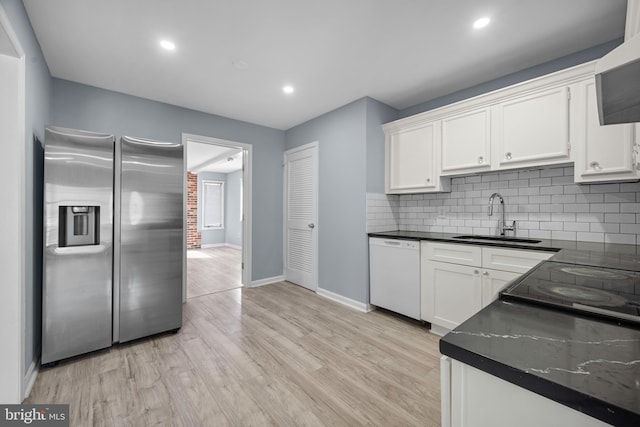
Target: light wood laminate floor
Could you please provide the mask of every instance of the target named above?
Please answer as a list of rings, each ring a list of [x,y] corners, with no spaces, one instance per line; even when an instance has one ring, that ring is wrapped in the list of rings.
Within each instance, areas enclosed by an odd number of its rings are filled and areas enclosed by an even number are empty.
[[[41,371],[27,403],[70,403],[71,426],[265,426],[439,426],[440,417],[438,337],[430,334],[424,326],[381,310],[365,314],[328,300],[293,284],[282,282],[257,288],[239,288],[189,299],[184,308],[184,325],[178,333],[158,336],[78,358]]]
[[[242,258],[242,251],[231,247],[215,247],[211,248],[196,249],[187,251],[187,298],[191,298],[221,291],[237,288],[242,286],[241,268]]]

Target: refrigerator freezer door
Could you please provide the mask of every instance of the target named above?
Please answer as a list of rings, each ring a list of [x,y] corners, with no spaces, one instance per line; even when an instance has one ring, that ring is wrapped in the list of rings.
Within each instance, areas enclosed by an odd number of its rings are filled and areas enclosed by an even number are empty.
[[[44,248],[42,364],[48,363],[110,346],[112,331],[112,254],[113,172],[114,136],[47,126],[45,134],[44,207]]]
[[[124,342],[162,332],[180,328],[182,323],[183,222],[183,146],[179,144],[164,143],[127,137],[121,137],[120,227],[119,324],[119,341]]]

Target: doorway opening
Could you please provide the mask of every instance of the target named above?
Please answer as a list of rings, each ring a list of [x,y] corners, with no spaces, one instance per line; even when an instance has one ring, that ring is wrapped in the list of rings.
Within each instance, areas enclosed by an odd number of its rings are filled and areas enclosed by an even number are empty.
[[[250,261],[251,247],[250,209],[251,179],[251,146],[247,144],[196,135],[183,134],[183,143],[186,149],[185,206],[185,288],[183,294],[183,300],[251,285]]]

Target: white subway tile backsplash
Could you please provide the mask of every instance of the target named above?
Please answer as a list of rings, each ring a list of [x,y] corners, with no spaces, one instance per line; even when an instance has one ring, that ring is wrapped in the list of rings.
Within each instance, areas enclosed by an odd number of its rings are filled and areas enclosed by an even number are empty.
[[[627,233],[640,234],[640,224],[621,224],[620,227],[620,232],[623,233]]]
[[[590,231],[593,232],[618,233],[620,232],[620,224],[612,223],[591,223],[590,226]]]
[[[618,202],[625,203],[632,203],[636,201],[636,192],[630,193],[608,193],[604,194],[604,202],[609,203],[614,203]]]
[[[559,222],[540,222],[540,230],[546,230],[559,231],[563,230],[563,223]]]
[[[573,183],[573,177],[571,176],[560,176],[556,177],[552,177],[552,185],[557,185]]]
[[[613,184],[592,184],[590,188],[590,192],[593,193],[618,193],[620,190],[620,184],[615,183]]]
[[[541,170],[540,176],[543,177],[548,177],[563,176],[564,172],[563,168],[553,168],[549,169]]]
[[[633,214],[605,214],[604,221],[608,223],[636,223],[637,215]]]
[[[640,203],[623,203],[621,204],[620,205],[620,212],[625,213],[639,213],[640,211]]]
[[[568,204],[560,205],[562,204],[558,204],[556,205],[551,205],[553,206],[557,206],[562,207],[564,212],[581,213],[591,212],[590,205],[588,204]]]
[[[595,204],[590,204],[591,212],[617,213],[620,212],[620,204],[618,203],[593,203]]]
[[[540,189],[540,194],[543,195],[563,194],[564,192],[564,188],[566,187],[560,186],[542,186]],[[535,184],[530,184],[533,185]]]
[[[608,243],[634,244],[636,244],[636,234],[613,234],[605,233],[605,242]]]
[[[572,194],[568,195],[553,195],[551,198],[551,203],[556,204],[572,204],[576,203],[576,196]]]
[[[640,183],[586,184],[577,185],[573,181],[573,167],[556,167],[547,169],[484,173],[451,179],[451,193],[436,193],[404,195],[367,194],[367,230],[371,232],[379,231],[406,230],[471,234],[496,234],[498,221],[501,214],[499,203],[494,200],[494,213],[492,217],[487,216],[487,205],[490,194],[497,192],[505,198],[506,220],[517,220],[517,236],[598,242],[640,244]]]
[[[577,222],[573,223],[571,222],[567,222],[563,224],[564,226],[564,230],[566,231],[570,231],[577,232],[579,231],[586,232],[590,231],[590,223],[584,222]]]
[[[604,233],[588,232],[577,232],[577,240],[580,241],[593,242],[604,243]]]
[[[552,231],[551,233],[552,239],[565,240],[575,241],[576,239],[577,234],[576,232],[568,231]]]
[[[563,212],[563,206],[560,204],[541,204],[540,207],[540,212]],[[563,205],[568,206],[570,205]]]

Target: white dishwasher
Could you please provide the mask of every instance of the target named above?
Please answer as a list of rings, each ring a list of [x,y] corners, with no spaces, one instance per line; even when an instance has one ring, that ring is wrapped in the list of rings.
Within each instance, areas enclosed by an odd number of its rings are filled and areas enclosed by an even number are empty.
[[[369,243],[370,291],[370,303],[377,306],[420,320],[420,241],[378,238],[370,237]]]

